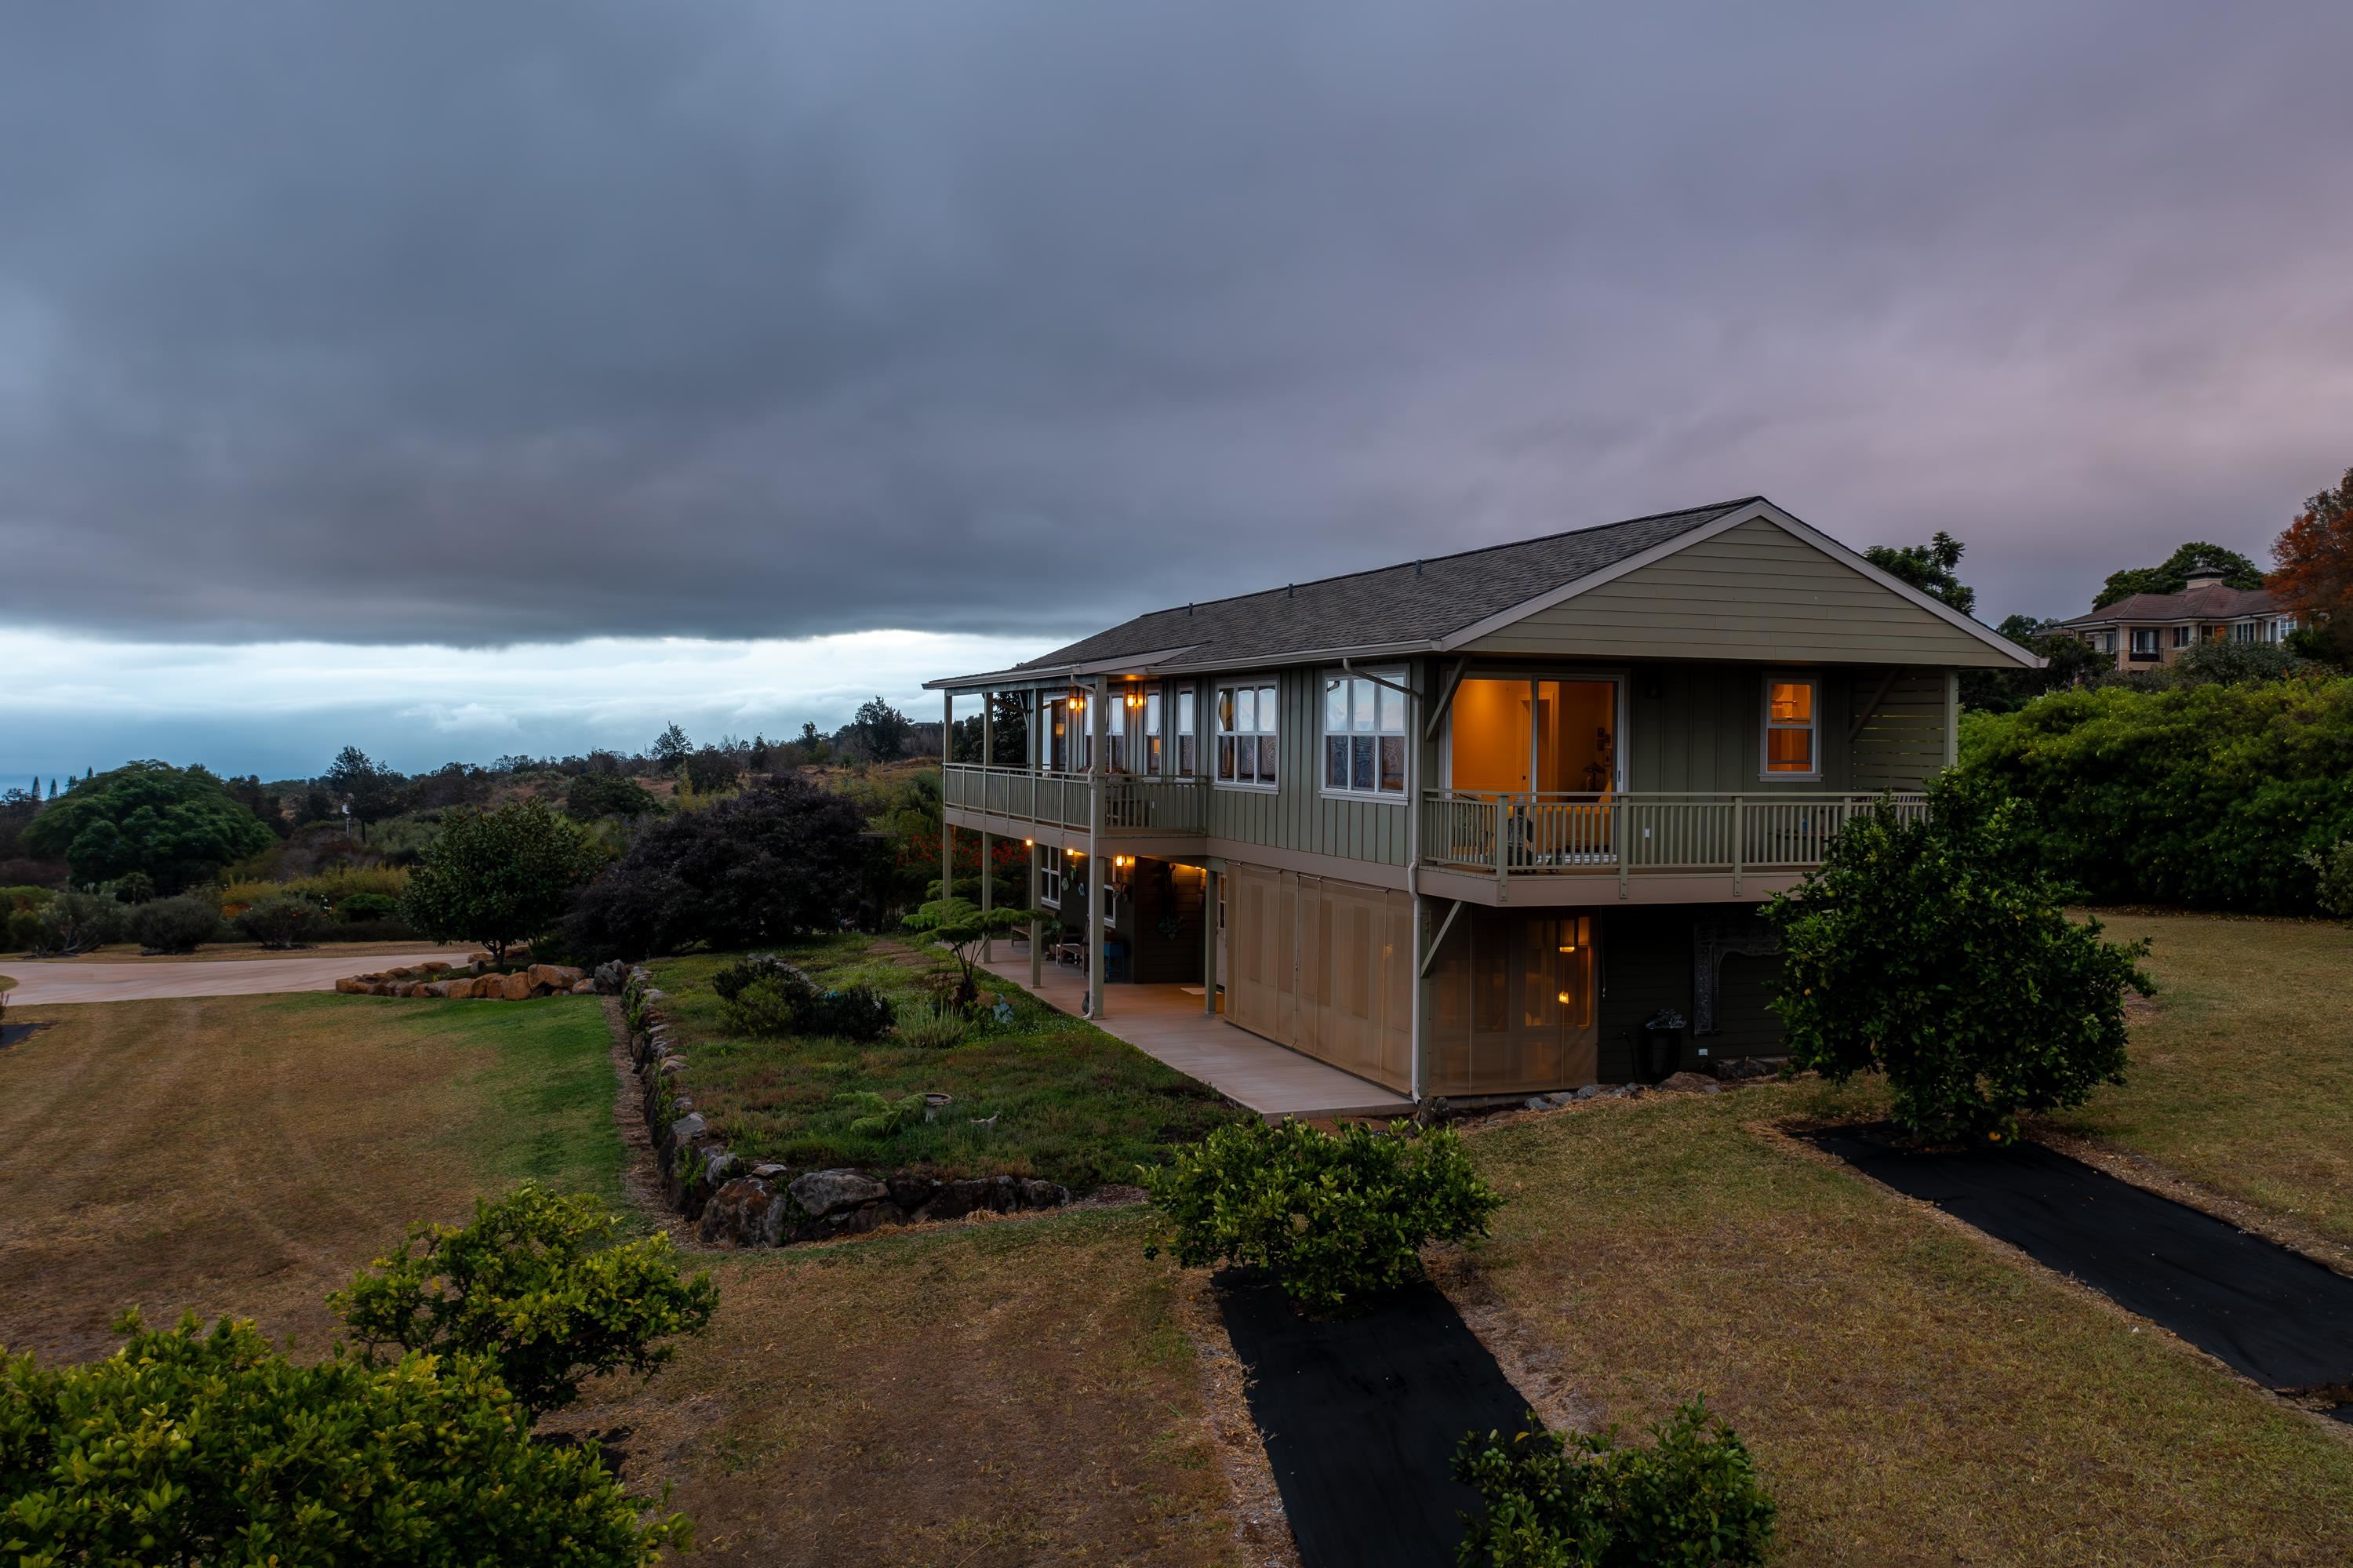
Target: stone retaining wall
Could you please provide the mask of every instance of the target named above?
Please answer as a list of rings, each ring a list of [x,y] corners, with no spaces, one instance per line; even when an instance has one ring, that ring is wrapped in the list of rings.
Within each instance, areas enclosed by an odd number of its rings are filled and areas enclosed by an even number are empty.
[[[518,1001],[560,994],[593,994],[599,986],[581,969],[567,966],[535,964],[512,973],[478,972],[490,962],[486,955],[464,969],[438,960],[338,980],[334,990],[344,994]]]
[[[686,1060],[677,1053],[666,996],[644,968],[607,965],[594,976],[597,988],[619,990],[630,1031],[629,1061],[640,1082],[640,1105],[657,1155],[665,1201],[698,1226],[702,1242],[739,1245],[775,1245],[861,1234],[887,1226],[959,1218],[978,1212],[1004,1213],[1059,1207],[1070,1202],[1069,1190],[1046,1181],[1000,1176],[946,1181],[913,1172],[871,1173],[852,1169],[796,1171],[778,1163],[748,1164],[722,1145],[678,1083]]]

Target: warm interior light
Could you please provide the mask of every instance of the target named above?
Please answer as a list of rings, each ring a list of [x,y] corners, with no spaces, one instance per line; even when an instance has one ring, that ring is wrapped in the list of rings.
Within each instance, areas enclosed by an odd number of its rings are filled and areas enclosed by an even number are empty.
[[[1565,1004],[1570,1003],[1572,1000],[1570,992],[1565,991],[1557,993],[1557,999],[1560,1003]]]
[[[1577,945],[1573,941],[1567,944],[1560,946],[1557,950],[1563,954],[1572,954],[1577,951]]]

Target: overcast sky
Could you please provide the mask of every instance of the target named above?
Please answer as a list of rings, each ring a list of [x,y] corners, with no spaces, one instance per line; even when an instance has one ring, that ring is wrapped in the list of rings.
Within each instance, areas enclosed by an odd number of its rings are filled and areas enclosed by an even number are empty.
[[[895,4],[135,4],[9,6],[0,20],[0,779],[154,754],[266,774],[315,771],[347,736],[402,765],[646,740],[667,716],[716,733],[839,723],[858,694],[1029,653],[1145,607],[1759,491],[1855,546],[1957,535],[1985,616],[2079,611],[2103,576],[2204,537],[2263,558],[2296,503],[2353,463],[2353,5],[2316,4],[1517,5],[1170,0]]]

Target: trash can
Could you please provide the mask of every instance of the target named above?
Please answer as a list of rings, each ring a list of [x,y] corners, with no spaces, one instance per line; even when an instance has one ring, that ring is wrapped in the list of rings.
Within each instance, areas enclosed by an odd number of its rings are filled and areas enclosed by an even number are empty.
[[[1644,1050],[1643,1070],[1648,1081],[1658,1082],[1679,1069],[1684,1018],[1672,1009],[1662,1009],[1642,1025]]]

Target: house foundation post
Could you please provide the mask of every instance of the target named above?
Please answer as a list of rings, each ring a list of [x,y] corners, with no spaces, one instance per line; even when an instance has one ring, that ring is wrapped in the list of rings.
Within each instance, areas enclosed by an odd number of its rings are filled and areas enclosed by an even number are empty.
[[[1034,994],[1042,988],[1042,949],[1043,926],[1039,916],[1040,899],[1039,849],[1033,841],[1028,848],[1029,972],[1029,987]]]
[[[941,795],[943,823],[941,857],[940,897],[944,899],[953,895],[953,872],[954,830],[948,819],[948,774],[953,757],[954,693],[950,691],[943,694],[942,779]]]
[[[1090,1016],[1100,1019],[1107,1015],[1106,985],[1105,923],[1111,869],[1110,857],[1103,853],[1107,760],[1107,677],[1097,675],[1092,683],[1089,699],[1089,860],[1087,930]]]
[[[1203,938],[1204,1011],[1206,1015],[1214,1017],[1218,1011],[1218,901],[1219,895],[1219,874],[1204,863]]]
[[[981,721],[981,808],[985,814],[989,809],[989,778],[987,770],[993,762],[993,692],[984,691]],[[979,894],[978,904],[985,915],[993,907],[993,836],[985,828],[980,833]],[[984,934],[981,957],[985,962],[994,961],[993,936]]]

